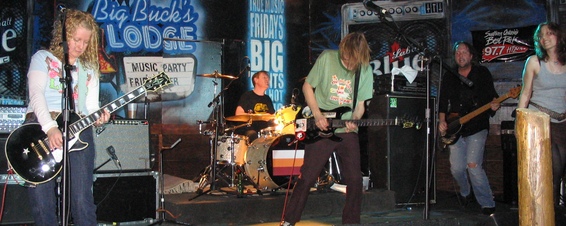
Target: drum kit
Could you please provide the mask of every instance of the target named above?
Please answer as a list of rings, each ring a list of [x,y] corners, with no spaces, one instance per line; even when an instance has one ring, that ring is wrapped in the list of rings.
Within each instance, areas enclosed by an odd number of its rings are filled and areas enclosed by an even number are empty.
[[[216,113],[218,119],[223,119],[238,125],[224,129],[218,129],[222,126],[219,120],[214,120],[213,131],[206,130],[202,132],[202,124],[207,122],[199,121],[199,133],[209,137],[211,162],[200,174],[198,191],[199,195],[212,191],[220,187],[235,187],[240,193],[242,184],[252,185],[257,193],[276,191],[289,183],[291,178],[297,176],[301,165],[295,165],[293,172],[287,175],[276,172],[289,166],[285,165],[278,166],[277,163],[286,162],[279,159],[274,159],[274,153],[281,152],[304,152],[304,147],[302,143],[296,141],[294,120],[300,107],[294,104],[282,107],[273,114],[248,114],[223,117]],[[235,133],[236,129],[252,125],[255,122],[272,122],[277,126],[264,128],[257,132],[257,139],[251,141],[247,136]],[[231,76],[215,73],[198,75],[203,77],[226,79],[235,79]],[[218,101],[221,92],[213,102]],[[209,184],[210,188],[206,192],[204,191]],[[298,162],[302,164],[302,155]],[[254,192],[248,188],[247,193]]]

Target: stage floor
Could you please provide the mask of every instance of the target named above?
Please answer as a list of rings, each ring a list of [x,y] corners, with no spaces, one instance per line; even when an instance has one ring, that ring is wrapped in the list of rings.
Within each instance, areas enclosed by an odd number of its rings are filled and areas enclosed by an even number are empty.
[[[425,211],[425,204],[399,205],[394,202],[394,192],[377,189],[371,189],[364,193],[362,208],[362,225],[518,225],[517,209],[511,205],[498,202],[495,214],[488,216],[482,214],[480,206],[476,203],[471,203],[464,207],[460,205],[455,192],[437,192],[435,203],[429,205],[428,211]],[[195,193],[189,193],[170,195],[165,196],[166,221],[160,225],[254,225],[259,226],[278,225],[280,220],[286,194],[283,190],[273,193],[258,195],[251,195],[239,198],[226,188],[199,196]],[[301,221],[296,224],[297,226],[306,225],[341,225],[341,212],[344,195],[343,193],[330,190],[320,191],[313,190],[310,196]],[[161,222],[151,221],[140,225],[156,224]]]

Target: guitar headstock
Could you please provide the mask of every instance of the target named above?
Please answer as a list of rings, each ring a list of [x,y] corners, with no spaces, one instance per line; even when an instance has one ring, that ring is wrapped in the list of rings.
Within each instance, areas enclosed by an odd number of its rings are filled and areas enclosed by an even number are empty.
[[[508,92],[508,96],[512,98],[516,98],[518,97],[520,93],[522,88],[521,86],[518,86],[513,88]]]
[[[160,72],[160,73],[152,77],[147,79],[144,83],[144,88],[148,91],[153,91],[153,92],[157,91],[166,86],[172,83],[171,79],[164,72]]]

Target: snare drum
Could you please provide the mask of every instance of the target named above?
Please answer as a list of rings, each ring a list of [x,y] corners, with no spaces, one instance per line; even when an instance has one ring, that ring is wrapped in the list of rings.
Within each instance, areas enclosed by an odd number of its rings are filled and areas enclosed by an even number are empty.
[[[293,104],[291,104],[283,107],[278,110],[275,114],[275,123],[277,124],[277,128],[280,129],[280,134],[295,134],[295,126],[294,122],[296,118],[297,113],[301,110],[301,107]]]
[[[295,152],[296,144],[292,143],[295,139],[294,135],[283,135],[276,137],[262,137],[254,140],[247,150],[244,156],[245,160],[245,173],[258,185],[258,189],[266,191],[276,189],[289,182],[289,177],[293,175],[298,175],[303,162],[304,152],[304,144],[298,143],[297,151]]]
[[[240,165],[244,163],[244,158],[245,152],[248,147],[248,139],[246,136],[238,135],[232,136],[218,136],[217,152],[217,156],[216,154],[218,164],[219,163],[232,163],[232,153],[235,160],[234,163]]]

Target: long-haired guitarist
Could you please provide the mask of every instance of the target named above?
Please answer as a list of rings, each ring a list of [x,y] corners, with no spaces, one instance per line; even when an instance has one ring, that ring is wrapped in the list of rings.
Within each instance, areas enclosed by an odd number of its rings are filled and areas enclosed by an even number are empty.
[[[442,134],[450,131],[449,125],[457,125],[460,138],[454,143],[448,146],[450,151],[451,172],[459,187],[461,200],[465,206],[473,195],[482,208],[482,213],[489,215],[495,211],[495,203],[488,179],[482,166],[486,140],[488,133],[490,115],[494,115],[500,104],[493,100],[499,96],[494,87],[492,75],[487,68],[476,63],[477,54],[472,45],[466,42],[456,42],[453,47],[455,63],[457,67],[456,71],[459,75],[447,72],[443,77],[439,100],[439,129]],[[452,119],[457,120],[458,116],[463,116],[472,111],[491,102],[491,109],[479,115],[462,125]],[[472,82],[472,84],[463,82],[460,75]]]
[[[550,133],[551,139],[552,157],[554,196],[554,201],[556,206],[560,205],[560,199],[561,181],[565,174],[566,162],[566,37],[559,24],[550,22],[540,23],[533,36],[536,54],[527,59],[523,72],[523,89],[520,96],[518,108],[529,108],[544,112],[550,116]]]
[[[350,107],[354,111],[343,114],[342,119],[360,119],[364,112],[364,101],[372,97],[373,77],[369,64],[370,50],[365,37],[362,33],[350,33],[342,39],[339,45],[339,50],[325,50],[318,58],[306,79],[302,89],[307,103],[311,110],[319,130],[328,130],[330,126],[322,110],[330,110],[340,107]],[[346,127],[337,129],[335,133],[342,141],[338,141],[331,139],[321,139],[313,143],[305,144],[304,162],[301,168],[299,178],[294,187],[292,196],[286,207],[282,225],[292,225],[299,221],[310,190],[332,153],[336,152],[341,162],[341,173],[347,185],[346,198],[342,218],[342,224],[360,224],[360,219],[362,195],[362,176],[360,162],[360,152],[356,125],[352,123],[346,123]],[[359,84],[357,98],[354,98],[355,86],[355,76],[359,72]],[[353,99],[357,99],[356,104]]]
[[[65,53],[62,44],[62,25],[60,20],[55,20],[52,32],[52,39],[48,50],[40,50],[32,56],[28,74],[29,102],[26,122],[38,122],[47,136],[50,149],[61,149],[63,145],[63,136],[57,121],[55,120],[62,111],[62,88],[61,79],[64,74]],[[91,14],[77,10],[67,9],[65,18],[66,38],[68,45],[68,63],[74,67],[71,71],[75,113],[79,115],[86,115],[99,109],[99,67],[98,60],[99,28]],[[96,209],[92,192],[95,152],[92,131],[87,129],[81,133],[80,139],[89,144],[84,150],[69,152],[70,184],[70,208],[73,220],[75,225],[96,225]],[[45,183],[38,184],[33,187],[28,188],[29,200],[36,225],[58,225],[56,188],[56,180],[51,180]],[[111,114],[106,110],[93,124],[99,126],[108,121]]]

